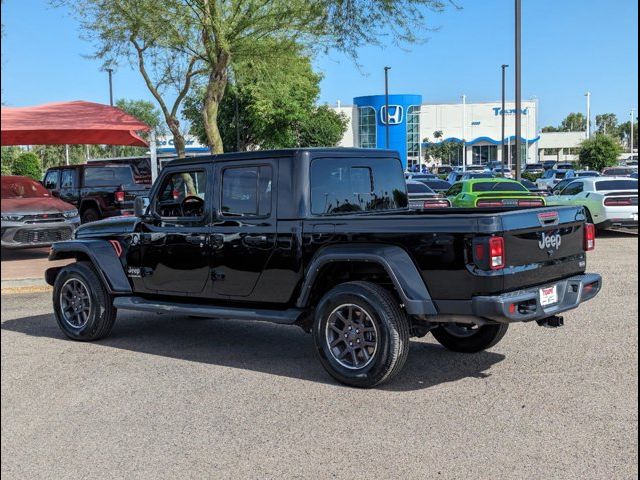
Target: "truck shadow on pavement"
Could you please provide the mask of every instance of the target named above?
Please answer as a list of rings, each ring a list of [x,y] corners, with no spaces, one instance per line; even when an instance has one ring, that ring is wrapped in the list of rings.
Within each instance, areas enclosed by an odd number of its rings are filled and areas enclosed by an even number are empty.
[[[267,323],[255,322],[190,318],[178,316],[120,312],[110,336],[93,344],[113,348],[189,361],[247,370],[339,386],[323,369],[315,357],[312,337],[296,327],[272,325]],[[379,388],[388,391],[408,391],[419,390],[467,378],[481,379],[490,376],[487,372],[493,365],[504,360],[505,356],[499,353],[489,352],[468,355],[450,352],[434,342],[433,337],[412,341],[409,356],[404,368],[395,378]],[[5,320],[1,329],[33,336],[68,341],[59,329],[52,314]],[[88,344],[73,342],[78,349]]]

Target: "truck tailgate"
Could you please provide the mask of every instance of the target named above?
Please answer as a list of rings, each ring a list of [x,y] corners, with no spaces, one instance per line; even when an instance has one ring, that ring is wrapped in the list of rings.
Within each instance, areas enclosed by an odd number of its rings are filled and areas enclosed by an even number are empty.
[[[506,268],[504,272],[504,287],[506,291],[566,277],[584,272],[586,265],[584,247],[584,228],[585,216],[582,207],[555,207],[530,210],[522,210],[501,216],[506,255]]]

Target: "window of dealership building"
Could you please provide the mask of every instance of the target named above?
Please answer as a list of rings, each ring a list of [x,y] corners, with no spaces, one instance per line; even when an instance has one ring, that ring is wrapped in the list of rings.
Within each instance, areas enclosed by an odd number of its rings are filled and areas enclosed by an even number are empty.
[[[351,122],[340,144],[345,147],[386,148],[387,122],[389,134],[389,148],[399,152],[405,167],[412,168],[416,165],[432,165],[438,163],[462,165],[466,159],[466,165],[480,165],[503,160],[501,145],[501,102],[434,104],[424,104],[421,95],[389,95],[389,112],[385,114],[385,95],[355,97],[351,106],[337,105],[334,110],[344,113]],[[537,161],[538,149],[537,121],[538,105],[537,99],[522,103],[522,145],[523,157],[530,163]],[[512,165],[515,154],[515,105],[507,102],[505,110],[505,162]],[[429,143],[452,142],[459,147],[451,149],[451,158],[441,162],[424,156],[425,149]]]

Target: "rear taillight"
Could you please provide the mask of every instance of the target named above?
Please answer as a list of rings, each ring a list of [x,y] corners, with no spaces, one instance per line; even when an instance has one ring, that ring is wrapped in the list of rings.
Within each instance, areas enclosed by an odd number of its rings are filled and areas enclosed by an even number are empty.
[[[125,198],[125,192],[123,191],[116,191],[115,194],[115,201],[118,202],[124,202]]]
[[[502,207],[503,205],[502,201],[490,200],[479,200],[476,204],[477,207]]]
[[[596,229],[594,224],[586,223],[584,230],[584,251],[593,251],[595,248]]]
[[[448,200],[444,199],[438,199],[436,200],[424,201],[423,206],[424,209],[439,208],[446,208],[450,207],[450,204]]]
[[[505,252],[504,237],[491,237],[489,240],[489,248],[490,256],[489,254],[490,266],[491,270],[496,270],[503,269],[505,265]]]
[[[538,207],[545,206],[544,200],[540,199],[528,199],[526,200],[519,200],[518,202],[518,206],[523,207]]]
[[[617,197],[619,198],[606,198],[604,201],[604,205],[607,206],[628,206],[632,205],[632,199],[627,197],[628,198],[623,198]]]

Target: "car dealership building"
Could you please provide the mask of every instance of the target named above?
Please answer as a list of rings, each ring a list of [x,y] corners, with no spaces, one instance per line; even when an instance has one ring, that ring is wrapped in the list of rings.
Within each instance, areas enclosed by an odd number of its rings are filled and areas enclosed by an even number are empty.
[[[349,120],[349,126],[340,144],[345,147],[386,148],[387,124],[384,119],[388,118],[389,148],[400,152],[404,165],[410,168],[417,164],[434,163],[424,158],[423,151],[432,142],[454,142],[459,146],[452,155],[451,164],[462,165],[466,158],[466,164],[485,164],[491,161],[502,161],[501,140],[501,102],[435,104],[423,103],[422,95],[409,94],[405,95],[389,95],[389,113],[385,115],[385,95],[355,97],[351,106],[336,105],[335,110],[345,114]],[[537,162],[539,136],[537,123],[538,105],[537,99],[522,102],[522,143],[523,157],[529,162]],[[515,105],[507,102],[505,110],[505,142],[507,153],[506,160],[515,158]]]

